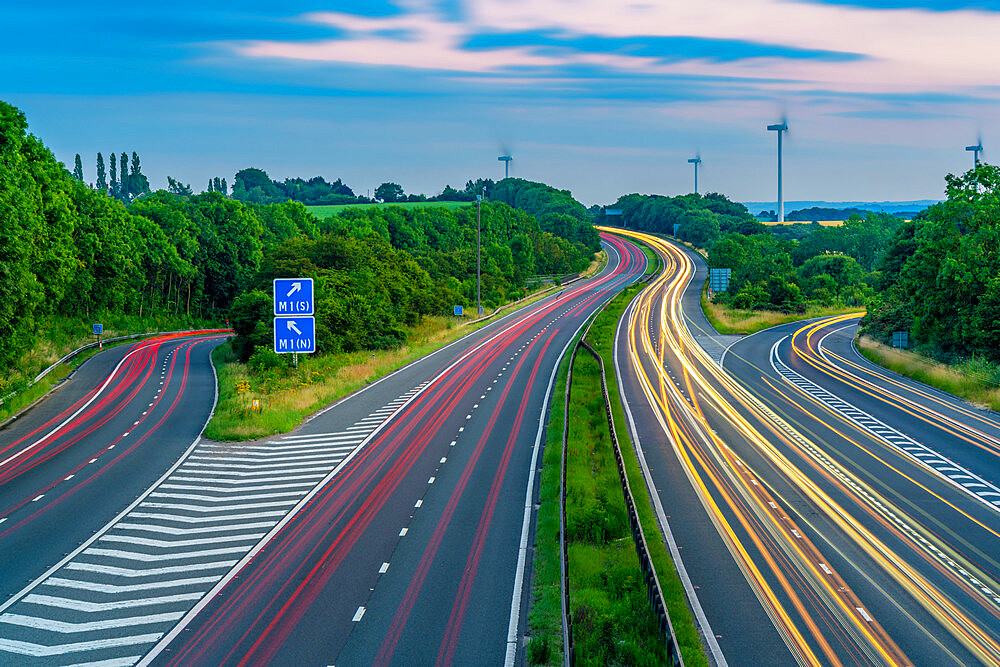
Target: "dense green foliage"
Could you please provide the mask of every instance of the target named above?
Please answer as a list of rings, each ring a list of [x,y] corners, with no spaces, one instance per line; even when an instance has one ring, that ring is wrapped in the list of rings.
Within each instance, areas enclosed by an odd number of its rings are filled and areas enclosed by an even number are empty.
[[[767,229],[764,234],[731,234],[722,238],[711,247],[709,254],[710,268],[732,268],[729,292],[715,295],[715,299],[741,309],[760,309],[803,312],[808,303],[824,306],[838,305],[863,307],[872,294],[878,274],[874,272],[886,254],[893,235],[902,223],[901,219],[882,213],[868,213],[866,217],[851,216],[841,227],[806,226],[809,234],[798,239],[781,238]]]
[[[233,183],[232,197],[241,201],[258,204],[279,203],[291,200],[308,205],[328,205],[367,202],[367,198],[355,196],[354,192],[339,179],[329,184],[323,177],[318,176],[305,180],[300,178],[286,179],[282,182],[272,180],[265,171],[255,168],[247,168],[236,173]]]
[[[240,296],[233,305],[232,323],[238,334],[236,349],[242,359],[249,359],[257,346],[270,346],[270,283],[273,278],[294,275],[316,279],[318,344],[325,351],[390,348],[403,340],[403,328],[425,314],[446,314],[454,304],[473,305],[476,297],[476,207],[451,210],[444,207],[413,209],[392,206],[362,209],[349,208],[320,224],[324,235],[314,241],[290,240],[271,251],[253,280],[254,289]],[[593,250],[541,230],[535,218],[503,204],[483,204],[481,220],[482,303],[489,308],[522,295],[525,285],[537,274],[560,274],[579,271],[587,267]]]
[[[0,306],[0,368],[8,369],[13,360],[42,336],[52,318],[122,315],[142,317],[181,314],[221,320],[236,295],[244,290],[261,263],[264,250],[290,236],[315,235],[315,221],[300,204],[248,206],[214,193],[187,198],[160,192],[138,198],[129,208],[99,190],[91,189],[70,174],[36,138],[28,134],[25,116],[12,106],[0,102],[0,281],[5,291]],[[115,181],[121,188],[121,173],[140,174],[136,155],[131,168],[115,169]]]
[[[622,216],[607,217],[602,209],[595,218],[598,224],[624,225],[629,228],[656,233],[673,235],[698,247],[707,248],[722,236],[731,233],[749,234],[765,232],[766,228],[752,217],[743,205],[728,200],[725,196],[715,193],[705,195],[689,194],[675,197],[632,194],[623,196],[607,208],[622,210]]]
[[[879,259],[880,275],[876,283],[881,293],[869,303],[869,313],[863,321],[863,332],[885,342],[890,341],[892,331],[909,331],[914,342],[924,351],[949,361],[957,357],[978,356],[1000,363],[1000,206],[1000,168],[984,164],[960,176],[947,175],[946,200],[927,209],[910,222],[899,226],[886,251]]]
[[[593,225],[592,216],[582,204],[573,198],[568,190],[560,190],[544,184],[513,178],[506,178],[487,191],[487,195],[491,200],[502,202],[536,217],[541,225],[541,229],[563,238],[571,240],[595,251],[599,249],[600,242],[598,234]]]

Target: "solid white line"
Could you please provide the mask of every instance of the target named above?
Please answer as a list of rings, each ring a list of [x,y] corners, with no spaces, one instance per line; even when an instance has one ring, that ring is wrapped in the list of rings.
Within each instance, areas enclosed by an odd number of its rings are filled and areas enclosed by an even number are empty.
[[[553,367],[542,403],[541,415],[529,467],[517,561],[508,628],[504,666],[514,667],[519,643],[518,633],[521,609],[521,601],[527,557],[529,535],[534,506],[534,487],[539,453],[546,424],[545,415],[549,412],[551,394],[554,382],[565,354],[587,321],[585,317],[561,351]],[[612,245],[607,247],[613,250]]]

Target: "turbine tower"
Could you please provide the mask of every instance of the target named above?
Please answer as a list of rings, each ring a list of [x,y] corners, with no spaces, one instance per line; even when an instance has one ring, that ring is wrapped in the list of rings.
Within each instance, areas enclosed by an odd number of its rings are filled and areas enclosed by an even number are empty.
[[[979,137],[977,145],[971,146],[967,146],[964,150],[974,153],[974,167],[978,168],[980,161],[980,154],[983,150],[982,140]]]
[[[784,204],[782,186],[782,137],[783,133],[788,131],[788,124],[784,120],[780,123],[767,126],[766,130],[777,132],[777,183],[778,205],[778,224],[784,223]]]
[[[694,158],[688,159],[687,162],[694,165],[694,193],[698,195],[698,172],[699,166],[702,161],[699,154]]]
[[[509,165],[513,158],[509,155],[501,155],[496,159],[505,163],[505,178],[509,178]]]

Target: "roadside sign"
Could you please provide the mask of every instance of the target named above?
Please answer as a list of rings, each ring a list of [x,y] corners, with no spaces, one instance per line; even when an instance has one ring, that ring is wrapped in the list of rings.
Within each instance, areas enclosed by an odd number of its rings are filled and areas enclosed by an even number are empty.
[[[274,318],[274,351],[279,354],[296,353],[314,353],[316,348],[315,331],[315,317],[284,317]]]
[[[908,349],[908,331],[896,331],[892,333],[892,346],[895,348],[904,349]]]
[[[100,323],[94,323],[93,326],[93,335],[101,335],[103,332],[103,325]]]
[[[454,316],[460,317],[463,316],[463,312],[464,312],[463,306],[459,305],[455,305],[457,306],[454,306]]]
[[[314,314],[314,301],[313,278],[284,278],[273,280],[274,316],[297,316]]]
[[[716,268],[710,270],[709,285],[709,289],[716,292],[727,292],[732,270],[728,268]]]

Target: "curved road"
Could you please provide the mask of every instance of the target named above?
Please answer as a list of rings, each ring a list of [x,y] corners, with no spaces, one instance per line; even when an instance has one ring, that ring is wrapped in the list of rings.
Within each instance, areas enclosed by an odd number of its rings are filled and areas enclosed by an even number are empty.
[[[111,419],[90,418],[91,440],[67,438],[60,451],[67,462],[29,485],[27,470],[1,529],[17,526],[9,540],[29,535],[49,556],[28,560],[8,582],[12,596],[0,609],[0,663],[35,664],[444,664],[522,660],[540,441],[553,378],[566,347],[589,316],[623,286],[645,273],[646,255],[625,240],[605,238],[610,262],[602,273],[500,319],[315,414],[293,434],[251,443],[195,442],[213,402],[207,342],[165,343],[160,351],[138,350],[117,371],[123,390],[96,398]],[[55,405],[71,398],[68,387],[46,402],[45,421],[56,423],[90,397],[73,395],[73,405]],[[105,486],[90,482],[91,495],[57,495],[64,484],[80,483],[107,460]],[[79,387],[99,384],[117,360],[101,355],[102,371],[76,377]],[[179,367],[190,385],[201,372],[205,391],[191,404],[181,388]],[[64,498],[51,520],[31,511],[51,498]],[[6,442],[29,442],[27,421]],[[174,407],[165,422],[160,416],[168,400]],[[160,438],[146,434],[154,422]]]

